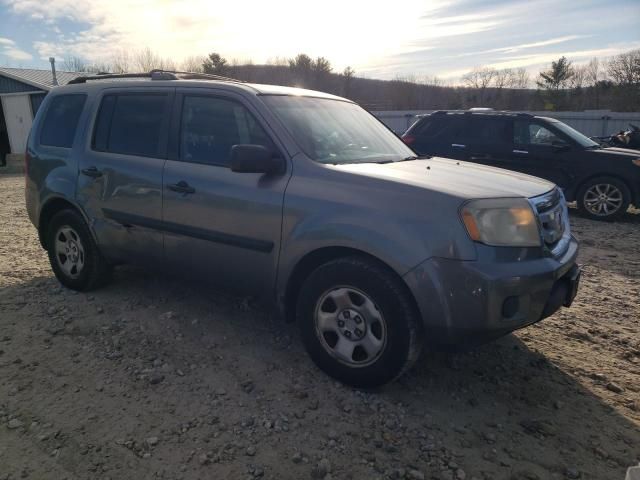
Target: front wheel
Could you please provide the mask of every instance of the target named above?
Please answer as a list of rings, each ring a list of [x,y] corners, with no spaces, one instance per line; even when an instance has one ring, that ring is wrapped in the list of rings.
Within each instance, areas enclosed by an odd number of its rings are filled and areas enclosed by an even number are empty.
[[[618,218],[626,212],[630,204],[631,196],[629,189],[623,182],[615,178],[609,177],[598,177],[588,181],[579,189],[577,197],[578,208],[588,217],[595,220],[613,220]]]
[[[347,257],[331,261],[317,268],[306,280],[301,289],[297,304],[297,319],[304,344],[313,361],[326,373],[342,382],[357,387],[376,387],[393,380],[409,368],[418,357],[422,344],[420,323],[411,298],[399,279],[385,268],[375,262],[357,257]]]

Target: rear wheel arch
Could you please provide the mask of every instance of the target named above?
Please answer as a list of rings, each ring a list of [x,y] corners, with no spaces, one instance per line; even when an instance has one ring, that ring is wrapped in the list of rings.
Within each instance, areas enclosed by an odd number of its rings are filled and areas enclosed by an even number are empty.
[[[385,262],[365,251],[349,247],[339,247],[323,247],[307,253],[298,261],[287,279],[284,300],[284,308],[285,318],[288,323],[295,321],[295,312],[298,295],[302,285],[306,278],[315,270],[322,265],[337,259],[347,257],[359,257],[375,263],[387,271],[398,279],[408,295],[412,302],[412,307],[419,316],[420,312],[417,302],[412,292],[402,277],[391,267]]]
[[[40,243],[45,250],[47,249],[46,238],[50,221],[57,213],[63,210],[72,210],[78,212],[87,222],[87,218],[80,208],[67,199],[60,197],[55,197],[48,200],[41,209],[38,219],[38,232]]]

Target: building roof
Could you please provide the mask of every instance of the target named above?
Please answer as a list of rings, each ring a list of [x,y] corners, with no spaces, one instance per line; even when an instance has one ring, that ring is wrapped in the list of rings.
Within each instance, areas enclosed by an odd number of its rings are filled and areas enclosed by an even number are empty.
[[[12,79],[32,86],[38,89],[49,91],[54,85],[51,70],[28,69],[16,68],[0,67],[0,75],[5,76]],[[65,85],[70,81],[75,78],[82,76],[87,74],[75,72],[56,71],[58,85]]]

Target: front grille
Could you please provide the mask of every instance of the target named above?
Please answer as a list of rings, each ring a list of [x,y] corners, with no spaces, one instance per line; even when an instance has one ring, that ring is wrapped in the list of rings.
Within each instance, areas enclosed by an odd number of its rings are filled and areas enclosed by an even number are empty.
[[[554,255],[559,255],[564,253],[564,247],[567,242],[563,240],[569,237],[569,231],[568,214],[564,197],[559,189],[557,188],[543,195],[530,199],[537,213],[542,237],[546,248],[550,252]]]

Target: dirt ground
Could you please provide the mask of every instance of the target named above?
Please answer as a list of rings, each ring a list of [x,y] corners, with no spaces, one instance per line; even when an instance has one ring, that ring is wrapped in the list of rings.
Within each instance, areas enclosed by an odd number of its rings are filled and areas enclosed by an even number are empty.
[[[315,368],[303,350],[295,327],[282,322],[251,302],[174,278],[161,278],[133,268],[119,268],[110,286],[82,295],[62,288],[55,280],[25,212],[21,176],[0,176],[0,479],[294,479],[317,478],[350,479],[623,479],[626,468],[640,462],[640,211],[615,224],[597,223],[572,214],[573,231],[582,244],[583,285],[574,305],[536,325],[466,354],[426,354],[414,369],[397,382],[375,392],[358,391],[336,383]]]

